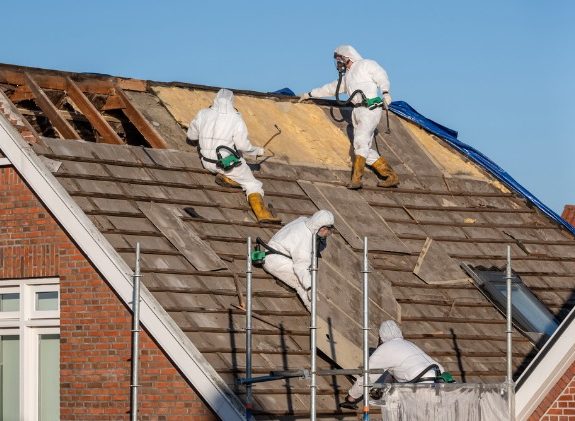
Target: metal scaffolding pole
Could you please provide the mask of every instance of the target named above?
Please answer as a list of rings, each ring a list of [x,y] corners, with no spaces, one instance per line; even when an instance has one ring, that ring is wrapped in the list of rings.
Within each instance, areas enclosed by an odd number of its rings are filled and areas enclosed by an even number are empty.
[[[369,421],[369,392],[370,388],[369,381],[369,311],[368,284],[369,271],[368,260],[368,242],[367,237],[364,237],[363,264],[363,268],[362,272],[363,276],[363,421]]]
[[[247,283],[246,290],[246,379],[252,380],[252,267],[251,252],[252,246],[251,237],[248,237],[247,242],[246,282]],[[252,401],[252,382],[246,384],[246,400],[245,407],[247,420],[251,419]]]
[[[512,279],[511,256],[511,247],[507,245],[507,261],[506,276],[507,298],[507,328],[506,332],[507,336],[507,379],[508,409],[509,419],[512,421],[515,419],[514,396],[514,384],[512,374],[513,374],[512,369]]]
[[[137,421],[138,409],[139,354],[140,308],[139,310],[140,298],[140,244],[139,241],[136,245],[136,255],[135,270],[133,276],[133,314],[132,337],[132,359],[131,382],[130,388],[131,396],[131,421]]]
[[[312,256],[310,269],[311,275],[311,312],[310,335],[311,371],[310,375],[311,379],[310,390],[311,395],[310,404],[310,421],[316,421],[316,402],[317,386],[316,382],[317,366],[316,368],[317,328],[316,322],[317,318],[317,274],[318,268],[317,245],[317,234],[312,235]]]

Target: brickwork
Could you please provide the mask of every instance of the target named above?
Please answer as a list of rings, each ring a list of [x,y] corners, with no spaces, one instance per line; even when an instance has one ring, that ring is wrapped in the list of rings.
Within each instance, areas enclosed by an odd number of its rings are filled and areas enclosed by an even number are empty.
[[[116,420],[129,419],[130,393],[131,316],[129,311],[30,190],[13,168],[0,168],[0,279],[39,277],[59,277],[61,292],[61,353],[60,374],[61,420]],[[139,403],[141,420],[198,420],[205,421],[217,419],[146,332],[141,331],[141,361]]]
[[[540,420],[545,421],[575,421],[575,362],[570,367],[553,387],[539,406],[534,412],[528,420],[532,421]]]
[[[575,226],[575,205],[565,205],[562,215],[561,215],[563,219],[564,219],[572,225]]]

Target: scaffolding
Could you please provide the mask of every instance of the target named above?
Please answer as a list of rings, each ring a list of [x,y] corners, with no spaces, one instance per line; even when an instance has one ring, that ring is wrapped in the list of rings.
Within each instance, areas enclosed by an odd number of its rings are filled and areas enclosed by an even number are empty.
[[[135,268],[133,276],[133,317],[131,334],[132,332],[132,357],[130,393],[131,397],[130,420],[133,421],[137,421],[138,413],[139,362],[139,343],[140,321],[140,280],[141,276],[140,271],[140,243],[136,242],[136,251]]]
[[[504,383],[490,384],[450,383],[369,383],[369,374],[385,374],[387,369],[369,369],[369,298],[368,291],[369,279],[368,240],[365,236],[363,240],[362,295],[363,365],[362,369],[339,369],[317,370],[317,323],[318,255],[316,235],[312,237],[311,276],[310,365],[310,369],[303,369],[280,371],[270,371],[269,375],[252,377],[252,237],[247,237],[246,296],[246,377],[237,379],[236,384],[246,386],[246,419],[251,419],[253,403],[252,384],[294,378],[304,378],[310,381],[310,421],[316,421],[317,376],[350,375],[363,376],[363,397],[362,420],[366,421],[370,420],[370,406],[381,408],[382,420],[419,420],[440,419],[444,421],[467,420],[484,421],[496,419],[505,419],[514,420],[514,384],[512,376],[512,293],[511,249],[507,246],[507,266],[506,270],[507,290],[507,324],[506,331],[507,351],[506,355],[507,375]],[[375,389],[379,389],[381,398],[371,400],[370,393]]]

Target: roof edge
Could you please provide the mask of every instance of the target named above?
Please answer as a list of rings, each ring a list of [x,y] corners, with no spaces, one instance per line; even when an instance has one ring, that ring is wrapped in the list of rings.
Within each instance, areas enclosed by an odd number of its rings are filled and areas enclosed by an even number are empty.
[[[575,320],[575,306],[565,318],[549,339],[523,372],[516,382],[516,394],[515,403],[517,420],[526,420],[535,410],[575,360]]]
[[[132,301],[132,270],[113,248],[105,238],[44,165],[28,144],[4,117],[0,115],[0,149],[35,193],[90,260],[122,300],[129,308]],[[149,291],[142,284],[141,295],[140,317],[142,323],[191,384],[219,417],[226,420],[245,420],[243,405],[205,358],[169,316]]]

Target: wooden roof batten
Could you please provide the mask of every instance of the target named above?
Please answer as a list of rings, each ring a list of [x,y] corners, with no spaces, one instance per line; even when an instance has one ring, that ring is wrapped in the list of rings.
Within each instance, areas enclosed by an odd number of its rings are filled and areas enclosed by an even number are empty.
[[[67,89],[66,92],[81,112],[88,120],[93,127],[98,131],[105,143],[116,144],[124,144],[123,140],[118,135],[106,120],[102,116],[100,113],[75,82],[70,77],[66,76]]]
[[[17,86],[8,99],[13,103],[28,99],[33,99],[55,128],[62,138],[79,140],[83,138],[77,131],[66,119],[45,93],[44,89],[63,91],[70,97],[81,113],[100,135],[105,143],[114,144],[126,144],[87,97],[84,93],[106,95],[107,99],[101,111],[114,110],[121,110],[126,117],[151,147],[161,149],[168,148],[168,144],[150,122],[135,106],[123,89],[140,92],[146,91],[147,82],[140,80],[77,74],[73,73],[48,71],[0,64],[0,82]]]
[[[48,118],[59,134],[65,139],[73,139],[77,140],[82,139],[81,135],[70,125],[67,120],[62,117],[55,106],[35,80],[33,76],[28,73],[24,73],[25,84],[30,89],[34,96],[35,101],[40,108]]]

